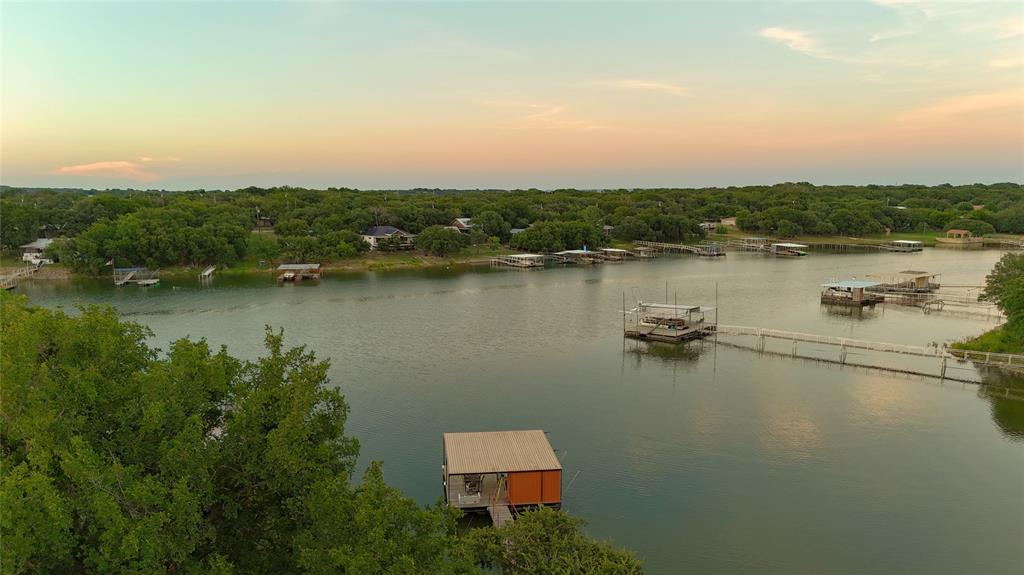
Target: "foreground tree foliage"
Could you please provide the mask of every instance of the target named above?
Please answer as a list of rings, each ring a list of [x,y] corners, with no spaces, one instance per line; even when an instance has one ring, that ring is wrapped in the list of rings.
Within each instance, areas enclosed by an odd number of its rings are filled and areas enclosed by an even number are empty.
[[[493,527],[478,529],[466,536],[462,551],[471,560],[499,570],[506,575],[548,574],[573,575],[594,575],[598,574],[633,575],[642,573],[642,565],[631,553],[613,548],[608,544],[589,539],[581,531],[582,521],[549,508],[542,508],[519,515],[516,520],[499,529]]]
[[[360,447],[343,432],[349,408],[338,390],[328,386],[327,364],[303,348],[285,348],[282,334],[267,330],[265,356],[243,363],[201,341],[178,340],[163,357],[146,345],[147,329],[118,319],[112,308],[85,307],[76,315],[28,306],[24,298],[0,292],[0,447],[3,459],[0,490],[0,573],[272,573],[361,574],[478,573],[476,563],[496,560],[470,551],[493,534],[458,537],[457,512],[441,504],[422,507],[385,483],[381,464],[373,463],[357,485],[351,481]],[[525,537],[532,519],[500,536],[516,542],[518,566],[533,555],[563,557],[568,547],[586,570],[567,573],[623,573],[610,558],[608,570],[594,570],[591,554],[617,555],[580,535],[573,520],[560,514],[535,529],[555,529],[548,538]]]
[[[444,552],[454,537],[454,516],[442,506],[421,508],[384,485],[380,465],[371,466],[361,487],[349,484],[359,445],[343,433],[348,407],[338,391],[326,386],[327,365],[302,348],[285,349],[280,333],[266,333],[267,356],[253,362],[239,362],[222,350],[213,352],[205,342],[177,341],[163,360],[145,344],[146,329],[119,320],[111,309],[89,307],[76,318],[57,311],[26,307],[24,299],[2,296],[2,389],[3,509],[2,513],[3,573],[347,572],[362,573],[410,573],[450,571]]]
[[[975,340],[956,345],[956,347],[981,351],[1008,353],[1024,353],[1024,254],[1005,253],[986,277],[986,286],[980,299],[992,302],[1003,312],[1007,319],[1005,324],[984,334]]]

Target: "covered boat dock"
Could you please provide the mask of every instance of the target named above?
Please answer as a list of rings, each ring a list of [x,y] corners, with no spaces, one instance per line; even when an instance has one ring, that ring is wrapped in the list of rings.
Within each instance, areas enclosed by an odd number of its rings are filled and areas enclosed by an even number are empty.
[[[939,278],[941,274],[917,270],[903,270],[898,272],[870,274],[866,277],[879,283],[872,291],[924,293],[938,290],[940,286]]]
[[[444,460],[442,468],[444,495],[448,505],[468,511],[488,511],[497,525],[512,519],[512,512],[518,508],[542,505],[560,507],[562,467],[543,430],[443,433]]]
[[[624,336],[636,339],[676,343],[702,338],[715,333],[715,323],[706,323],[706,314],[716,309],[713,307],[697,305],[646,303],[638,300],[636,307],[624,311]]]
[[[877,281],[861,280],[841,280],[822,284],[823,289],[820,300],[822,304],[858,307],[873,306],[879,303],[884,303],[884,296],[865,291],[880,285]]]
[[[282,273],[277,278],[279,282],[289,282],[307,280],[319,280],[321,276],[321,264],[305,263],[293,263],[291,264],[282,264],[278,266],[277,270]]]

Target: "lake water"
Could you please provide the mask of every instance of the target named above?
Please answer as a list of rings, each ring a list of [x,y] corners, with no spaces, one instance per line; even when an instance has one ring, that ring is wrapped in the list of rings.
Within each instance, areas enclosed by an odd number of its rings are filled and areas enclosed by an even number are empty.
[[[441,432],[544,428],[564,463],[564,509],[587,520],[589,533],[636,550],[653,574],[692,573],[1020,573],[1024,560],[1024,405],[970,385],[769,355],[707,343],[680,350],[622,341],[622,300],[636,298],[671,301],[714,305],[717,296],[720,322],[918,345],[976,335],[993,326],[993,320],[890,305],[858,316],[824,308],[817,301],[821,281],[914,268],[942,273],[943,284],[979,285],[1000,255],[999,251],[932,251],[916,254],[813,255],[795,260],[735,252],[716,260],[679,257],[612,265],[532,271],[444,270],[329,275],[317,285],[276,286],[271,276],[217,279],[208,287],[189,280],[167,281],[158,288],[113,288],[107,281],[33,282],[22,286],[33,303],[49,306],[91,303],[113,304],[124,317],[151,327],[158,347],[180,337],[203,337],[241,357],[255,357],[261,350],[264,324],[283,327],[290,344],[305,344],[333,362],[330,375],[353,407],[348,428],[362,443],[362,460],[384,459],[387,480],[424,504],[440,498]],[[801,353],[832,358],[836,350],[802,343]],[[910,360],[908,367],[935,369],[934,360]],[[965,377],[973,369],[950,369]]]

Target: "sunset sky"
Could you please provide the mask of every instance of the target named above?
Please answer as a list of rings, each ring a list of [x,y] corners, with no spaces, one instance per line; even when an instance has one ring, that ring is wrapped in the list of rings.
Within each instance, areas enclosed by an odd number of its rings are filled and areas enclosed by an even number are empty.
[[[0,3],[0,79],[1,183],[14,186],[121,187],[181,189],[280,185],[376,188],[439,187],[630,187],[731,185],[801,181],[820,183],[954,183],[1024,181],[1024,2],[962,3],[881,0],[873,2],[483,3]]]

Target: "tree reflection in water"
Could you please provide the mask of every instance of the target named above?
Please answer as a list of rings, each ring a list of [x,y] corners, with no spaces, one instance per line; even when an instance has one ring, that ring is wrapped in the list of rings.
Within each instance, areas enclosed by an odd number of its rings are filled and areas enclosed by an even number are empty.
[[[1002,432],[1009,437],[1018,441],[1024,441],[1024,373],[1007,371],[995,368],[980,368],[982,379],[985,384],[979,387],[979,395],[989,401],[993,420]]]

